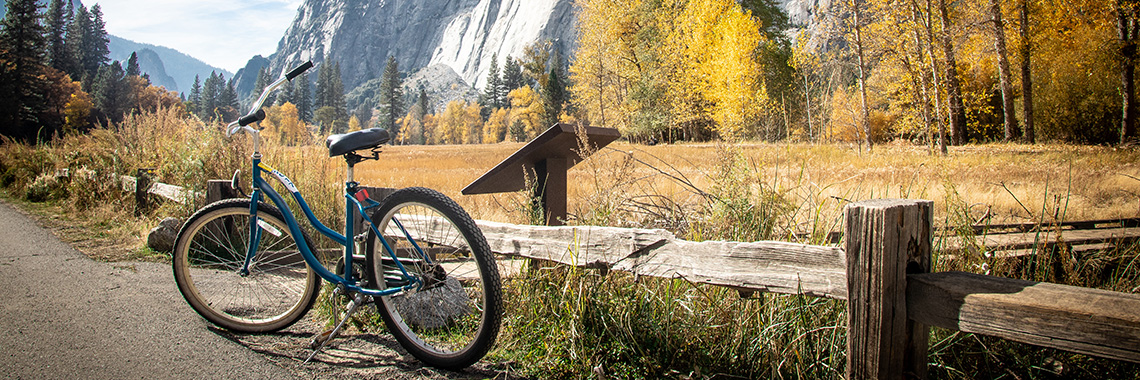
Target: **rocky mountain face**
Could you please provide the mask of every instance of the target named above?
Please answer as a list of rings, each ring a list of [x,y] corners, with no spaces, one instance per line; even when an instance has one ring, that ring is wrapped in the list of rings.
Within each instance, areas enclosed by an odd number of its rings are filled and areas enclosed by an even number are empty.
[[[166,72],[164,63],[158,53],[150,49],[145,48],[137,52],[137,57],[140,70],[148,76],[153,85],[164,87],[168,90],[178,92],[180,90],[175,79]]]
[[[442,65],[451,69],[468,84],[481,88],[489,69],[492,56],[498,54],[500,67],[505,56],[521,57],[525,46],[537,40],[550,40],[568,56],[572,55],[576,38],[576,19],[573,0],[306,0],[300,7],[293,23],[279,44],[277,52],[270,59],[273,72],[278,74],[307,60],[317,62],[340,61],[345,89],[351,89],[380,76],[390,55],[395,57],[402,72],[414,72],[432,65]]]

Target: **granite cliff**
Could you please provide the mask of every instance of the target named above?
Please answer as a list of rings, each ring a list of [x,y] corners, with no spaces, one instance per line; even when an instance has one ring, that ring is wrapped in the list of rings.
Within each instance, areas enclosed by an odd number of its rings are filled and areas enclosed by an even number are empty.
[[[482,87],[493,55],[497,54],[500,62],[507,56],[520,57],[526,44],[540,40],[551,40],[569,56],[576,38],[576,18],[572,0],[306,0],[299,8],[296,18],[281,40],[276,53],[269,58],[271,70],[277,74],[306,60],[340,62],[345,89],[352,89],[381,75],[389,55],[396,57],[402,72],[414,72],[433,65],[442,65],[452,69],[466,84]],[[257,74],[255,69],[242,73]]]

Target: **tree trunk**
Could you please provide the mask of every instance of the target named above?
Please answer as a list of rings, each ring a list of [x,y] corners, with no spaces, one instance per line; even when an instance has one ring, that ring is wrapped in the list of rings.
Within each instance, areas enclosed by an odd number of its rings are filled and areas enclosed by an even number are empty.
[[[966,141],[966,122],[962,97],[960,80],[958,76],[956,58],[950,29],[951,25],[945,0],[939,0],[939,8],[941,16],[943,47],[947,65],[946,70],[945,81],[947,88],[948,117],[950,126],[952,140],[951,144],[957,146],[963,145]]]
[[[1122,61],[1121,74],[1121,86],[1123,90],[1123,109],[1121,131],[1121,144],[1136,137],[1136,106],[1134,72],[1135,66],[1137,24],[1131,12],[1126,5],[1118,3],[1118,22]]]
[[[1031,45],[1028,20],[1029,9],[1028,0],[1021,0],[1020,9],[1020,16],[1021,20],[1020,33],[1022,41],[1021,52],[1021,71],[1024,119],[1024,139],[1026,143],[1034,144],[1036,140],[1034,125],[1032,80],[1031,67]]]
[[[914,33],[915,48],[918,60],[917,72],[912,72],[912,75],[917,75],[920,79],[914,82],[919,86],[915,91],[922,103],[922,117],[926,132],[927,145],[929,154],[933,155],[934,148],[933,129],[934,118],[932,114],[932,110],[930,98],[930,92],[928,89],[928,78],[925,70],[923,66],[926,60],[923,41],[921,32],[915,28]],[[911,22],[920,22],[920,15],[918,10],[914,9]]]
[[[990,0],[991,13],[994,31],[995,48],[998,55],[999,77],[1003,103],[1004,127],[1004,141],[1010,141],[1019,134],[1017,122],[1014,112],[1014,103],[1010,69],[1008,58],[1008,50],[1006,45],[1000,0]]]
[[[860,90],[861,105],[862,111],[862,126],[866,143],[869,149],[873,147],[873,142],[869,120],[869,111],[867,102],[866,87],[866,66],[862,41],[861,36],[861,0],[853,0],[854,30],[859,70],[858,75],[858,82]]]
[[[948,154],[947,149],[946,128],[942,116],[941,93],[939,86],[938,68],[934,48],[933,23],[933,13],[931,0],[926,0],[926,7],[925,12],[919,8],[917,2],[912,3],[914,7],[914,11],[917,17],[922,21],[925,32],[926,42],[925,46],[929,59],[931,82],[934,106],[934,119],[938,126],[938,142],[940,153],[944,155]]]
[[[808,80],[807,73],[805,72],[803,73],[804,83],[805,105],[805,117],[807,121],[808,136],[808,140],[813,143],[818,142],[819,139],[815,136],[813,127],[811,111],[810,90],[808,84]]]

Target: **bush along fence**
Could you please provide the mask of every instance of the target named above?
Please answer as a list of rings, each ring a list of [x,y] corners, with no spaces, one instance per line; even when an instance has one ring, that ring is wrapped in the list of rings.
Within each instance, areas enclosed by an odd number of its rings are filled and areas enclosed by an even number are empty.
[[[711,241],[697,242],[681,240],[666,230],[586,226],[538,226],[476,221],[494,252],[507,257],[500,265],[513,268],[516,261],[535,259],[605,271],[620,270],[643,276],[675,279],[736,289],[745,295],[760,291],[848,300],[847,379],[926,378],[929,326],[999,337],[1030,344],[1130,362],[1140,362],[1140,295],[1079,287],[958,272],[930,273],[933,236],[931,200],[881,199],[852,203],[846,207],[845,240],[840,248],[774,241],[742,242]],[[210,181],[206,194],[182,192],[177,196],[213,200],[235,196],[227,181]],[[390,189],[368,188],[375,198],[390,193]]]

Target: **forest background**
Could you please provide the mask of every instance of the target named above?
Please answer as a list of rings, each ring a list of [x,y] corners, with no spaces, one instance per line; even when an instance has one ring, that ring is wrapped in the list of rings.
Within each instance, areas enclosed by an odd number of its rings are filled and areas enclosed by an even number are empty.
[[[878,143],[897,139],[935,146],[1001,141],[1045,141],[1099,144],[1123,143],[1136,138],[1135,73],[1138,4],[1132,0],[840,0],[820,3],[808,28],[795,28],[773,0],[722,1],[718,0],[579,0],[579,48],[571,54],[553,49],[550,41],[535,41],[521,57],[494,57],[487,83],[478,100],[430,99],[420,83],[405,83],[394,59],[390,59],[382,79],[348,91],[342,87],[338,62],[329,62],[274,98],[266,133],[289,145],[308,144],[329,133],[372,127],[389,128],[395,144],[450,144],[525,141],[558,121],[618,128],[630,142],[741,140]],[[99,5],[72,11],[67,1],[53,0],[45,10],[31,0],[10,0],[0,37],[0,120],[4,135],[30,143],[119,122],[126,113],[174,106],[203,121],[232,120],[273,78],[263,70],[251,94],[236,94],[233,81],[218,75],[198,79],[189,93],[178,94],[151,86],[134,61],[112,62],[107,57],[107,38]]]

